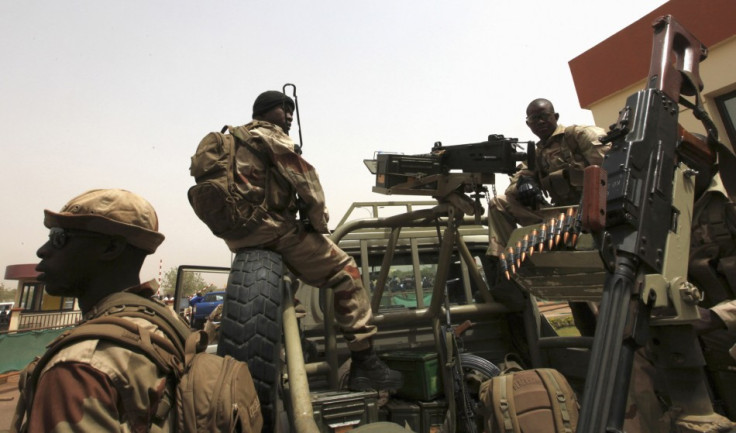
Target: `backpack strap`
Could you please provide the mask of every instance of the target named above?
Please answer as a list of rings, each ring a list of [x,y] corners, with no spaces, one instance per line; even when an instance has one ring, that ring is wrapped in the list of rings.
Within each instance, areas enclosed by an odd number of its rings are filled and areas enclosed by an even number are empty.
[[[131,321],[123,318],[110,315],[91,319],[63,333],[49,344],[43,356],[29,365],[29,370],[24,371],[24,381],[20,398],[13,420],[17,431],[21,431],[24,418],[29,417],[33,401],[41,374],[47,365],[56,354],[64,348],[74,343],[87,340],[102,340],[112,342],[127,349],[138,352],[142,352],[166,375],[173,375],[177,380],[183,373],[185,367],[184,362],[184,351],[179,349],[168,335],[164,337],[153,333]],[[151,315],[144,318],[157,325],[158,320],[151,320]],[[146,299],[137,295],[127,294],[137,298]],[[193,345],[195,349],[201,346]]]
[[[520,433],[518,422],[516,418],[515,409],[513,382],[514,373],[505,375],[497,376],[492,379],[494,400],[498,399],[494,409],[496,413],[498,425],[502,433]]]
[[[269,186],[272,181],[277,183],[282,190],[293,191],[291,184],[279,175],[273,175],[272,171],[275,165],[268,154],[258,149],[250,143],[250,138],[257,137],[244,127],[235,128],[227,125],[222,128],[223,132],[227,130],[236,140],[236,142],[243,145],[264,164],[266,171],[266,181],[264,190],[265,194],[264,203],[268,209],[274,209],[275,207],[271,201],[271,194],[269,194]]]
[[[553,415],[555,418],[556,430],[560,433],[573,433],[571,415],[568,406],[571,403],[565,395],[559,382],[555,377],[556,372],[549,369],[537,369],[537,372],[542,380],[548,393],[553,409]]]
[[[107,297],[93,307],[89,314],[93,317],[114,316],[125,316],[142,318],[158,326],[176,348],[177,352],[183,356],[185,351],[184,344],[191,332],[187,324],[178,316],[174,315],[168,307],[151,299],[129,292],[118,292]]]

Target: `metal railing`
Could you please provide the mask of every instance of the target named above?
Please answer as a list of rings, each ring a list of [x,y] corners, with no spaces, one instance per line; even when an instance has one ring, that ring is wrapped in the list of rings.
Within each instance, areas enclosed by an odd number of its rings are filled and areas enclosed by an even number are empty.
[[[18,331],[25,330],[51,329],[55,329],[67,327],[74,325],[83,317],[80,311],[62,311],[60,312],[44,312],[22,313],[19,318]]]

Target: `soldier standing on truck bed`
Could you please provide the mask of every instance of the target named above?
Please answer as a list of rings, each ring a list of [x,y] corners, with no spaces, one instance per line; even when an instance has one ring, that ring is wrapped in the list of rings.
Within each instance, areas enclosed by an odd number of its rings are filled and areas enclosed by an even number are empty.
[[[250,187],[245,199],[256,207],[264,202],[264,195],[268,192],[270,207],[260,224],[242,238],[224,240],[233,252],[247,248],[262,248],[279,253],[287,265],[301,281],[320,288],[330,287],[334,289],[335,315],[351,352],[350,389],[356,391],[368,389],[394,390],[400,388],[403,379],[399,372],[390,369],[379,359],[372,346],[372,337],[377,331],[376,326],[371,324],[372,314],[367,292],[363,286],[360,273],[354,260],[323,234],[328,234],[328,216],[324,194],[316,170],[295,151],[295,144],[288,135],[291,126],[295,104],[291,98],[279,91],[266,91],[257,97],[253,106],[252,122],[238,128],[248,130],[250,137],[246,146],[239,146],[236,155],[237,170],[241,181]],[[297,218],[297,210],[300,206],[310,220],[306,224]],[[270,172],[273,179],[269,184],[270,192],[265,189],[268,177],[266,164],[272,164]],[[253,151],[266,155],[267,161]],[[297,203],[297,194],[303,205]]]

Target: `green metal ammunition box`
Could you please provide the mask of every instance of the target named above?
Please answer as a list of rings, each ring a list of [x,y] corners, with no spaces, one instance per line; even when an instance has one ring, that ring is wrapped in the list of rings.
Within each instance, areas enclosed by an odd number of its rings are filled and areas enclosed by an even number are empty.
[[[417,353],[405,351],[397,351],[384,354],[382,358],[389,367],[402,373],[404,382],[402,388],[397,391],[397,395],[408,399],[417,400],[429,401],[439,396],[442,390],[437,353]]]
[[[447,403],[443,400],[435,400],[437,401],[425,402],[419,401],[418,404],[420,408],[421,424],[421,433],[438,433],[443,425],[448,407]]]
[[[321,433],[341,433],[352,429],[358,426],[378,421],[377,392],[373,391],[366,392],[332,391],[310,393],[315,421]]]
[[[391,399],[386,405],[389,412],[389,417],[390,421],[401,426],[406,427],[408,426],[412,431],[421,433],[421,424],[420,407],[415,404],[401,400],[395,399]]]

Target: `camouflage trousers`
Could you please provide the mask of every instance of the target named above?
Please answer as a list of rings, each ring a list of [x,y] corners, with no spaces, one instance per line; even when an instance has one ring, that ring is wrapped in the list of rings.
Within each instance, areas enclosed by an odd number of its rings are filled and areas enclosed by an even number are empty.
[[[513,196],[497,196],[491,200],[489,211],[488,223],[489,231],[489,244],[487,255],[497,257],[506,249],[511,234],[517,225],[526,226],[540,223],[552,217],[558,217],[561,207],[545,207],[538,210],[533,210],[523,205]]]
[[[360,351],[370,347],[370,339],[377,331],[376,326],[370,324],[372,313],[368,292],[363,286],[360,273],[355,261],[332,241],[320,233],[303,231],[296,223],[286,227],[277,239],[262,245],[263,248],[279,253],[292,272],[301,280],[310,285],[320,288],[333,288],[335,316],[351,351]]]
[[[665,405],[667,385],[659,375],[647,348],[642,348],[637,351],[634,358],[627,402],[627,408],[624,421],[624,430],[629,433],[665,433],[673,431],[673,425],[677,425],[677,432],[693,431],[702,432],[721,431],[731,431],[730,429],[718,430],[713,427],[719,425],[735,427],[729,420],[734,421],[733,411],[736,406],[736,396],[733,391],[736,380],[736,362],[729,357],[727,344],[733,344],[736,333],[723,330],[714,332],[700,336],[701,344],[706,362],[706,370],[710,379],[710,385],[714,387],[720,396],[719,405],[713,408],[726,413],[727,418],[715,413],[698,421],[709,428],[693,426],[697,423],[687,419],[675,421],[671,418],[677,411],[668,412]]]

